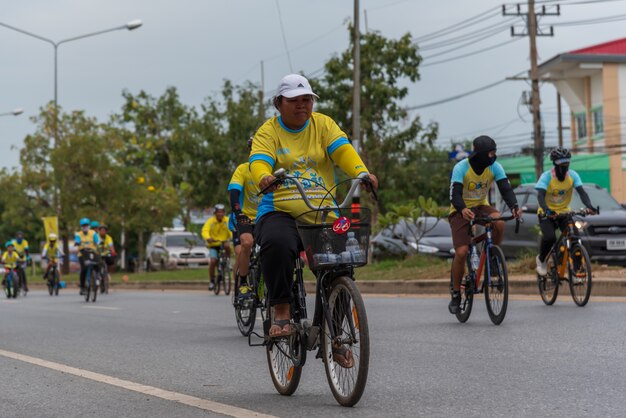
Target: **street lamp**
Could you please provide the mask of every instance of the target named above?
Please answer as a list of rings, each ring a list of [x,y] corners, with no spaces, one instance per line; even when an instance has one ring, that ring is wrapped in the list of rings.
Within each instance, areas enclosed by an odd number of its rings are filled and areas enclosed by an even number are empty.
[[[102,34],[119,30],[127,30],[132,31],[142,26],[143,22],[138,19],[127,22],[125,25],[99,31],[64,39],[57,42],[45,37],[33,33],[7,24],[0,22],[0,26],[26,35],[43,41],[52,45],[54,49],[54,99],[55,111],[58,104],[58,47],[62,44]]]
[[[0,113],[0,116],[16,116],[21,114],[25,111],[21,108],[17,108],[9,112]]]

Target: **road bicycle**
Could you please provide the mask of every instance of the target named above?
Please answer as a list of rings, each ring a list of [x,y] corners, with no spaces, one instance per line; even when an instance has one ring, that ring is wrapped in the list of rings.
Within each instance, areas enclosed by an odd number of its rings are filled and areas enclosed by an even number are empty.
[[[98,292],[98,288],[100,285],[100,275],[97,268],[100,263],[100,256],[92,250],[83,250],[84,263],[86,271],[85,280],[85,301],[87,302],[91,301],[96,302]]]
[[[100,294],[108,294],[109,290],[110,278],[109,267],[106,262],[104,256],[100,255],[100,259],[99,268],[101,281],[100,284]]]
[[[591,265],[587,249],[582,243],[576,225],[575,216],[585,217],[589,214],[584,210],[572,211],[556,215],[552,217],[558,225],[565,224],[566,226],[548,254],[547,259],[547,274],[543,276],[537,274],[537,281],[540,295],[545,305],[552,305],[556,301],[561,281],[568,281],[571,295],[577,306],[583,307],[589,302],[592,286],[592,276]],[[598,207],[595,213],[599,213]]]
[[[308,351],[317,350],[316,358],[322,359],[330,388],[336,401],[343,406],[353,406],[360,400],[366,385],[369,367],[370,351],[368,323],[364,302],[355,283],[354,269],[367,264],[371,223],[370,210],[359,205],[350,208],[350,203],[356,189],[362,183],[366,183],[375,195],[367,174],[343,182],[352,181],[351,187],[343,202],[339,204],[333,200],[334,206],[315,207],[309,200],[299,179],[288,175],[282,169],[273,174],[277,179],[260,193],[275,185],[286,183],[287,187],[295,187],[310,210],[296,219],[296,225],[304,247],[309,267],[316,276],[315,308],[312,320],[308,318],[303,273],[305,263],[301,257],[297,257],[292,290],[294,297],[291,305],[292,323],[295,333],[286,337],[269,337],[269,330],[273,321],[268,297],[265,298],[267,317],[264,321],[264,336],[252,332],[249,337],[250,346],[265,346],[270,373],[275,388],[282,395],[292,395],[298,387]],[[260,343],[252,343],[252,334],[264,340]],[[347,251],[335,254],[348,246],[359,250]],[[326,192],[332,199],[334,189]],[[304,180],[314,184],[313,180]]]
[[[60,284],[60,277],[58,267],[58,261],[49,261],[50,265],[47,275],[47,286],[50,297],[54,295],[58,296],[59,292]]]
[[[215,295],[218,295],[223,285],[224,294],[229,295],[231,290],[233,273],[230,257],[227,253],[223,242],[219,245],[218,254],[217,276],[215,281],[215,285],[213,289]]]
[[[5,294],[8,299],[13,298],[17,298],[19,291],[19,277],[17,272],[15,268],[11,268],[5,267],[5,272],[3,282]]]
[[[26,260],[22,259],[18,263],[16,268],[17,278],[18,278],[16,286],[18,296],[21,292],[24,297],[28,294],[27,287],[27,279],[26,272],[29,262],[30,264],[30,259]]]
[[[259,255],[260,248],[256,243],[253,247],[250,258],[249,271],[247,278],[248,285],[252,290],[247,298],[240,298],[239,291],[240,284],[238,274],[236,277],[233,295],[233,304],[235,308],[235,316],[239,330],[243,336],[249,336],[253,330],[255,325],[257,309],[259,310],[262,321],[266,319],[265,308],[265,286],[261,271]]]
[[[475,294],[484,293],[487,311],[493,324],[500,325],[505,317],[508,305],[508,297],[509,291],[507,266],[503,251],[499,246],[493,243],[492,237],[493,223],[497,221],[503,221],[516,220],[515,233],[519,231],[520,220],[512,216],[495,218],[489,216],[485,217],[477,217],[469,221],[468,233],[471,239],[466,261],[468,272],[463,278],[461,284],[461,301],[455,317],[463,324],[469,319],[471,313]],[[485,232],[476,237],[474,225],[484,225]],[[453,280],[451,274],[450,289],[452,290]],[[481,283],[481,277],[484,272],[484,279]],[[471,256],[476,253],[476,258]]]

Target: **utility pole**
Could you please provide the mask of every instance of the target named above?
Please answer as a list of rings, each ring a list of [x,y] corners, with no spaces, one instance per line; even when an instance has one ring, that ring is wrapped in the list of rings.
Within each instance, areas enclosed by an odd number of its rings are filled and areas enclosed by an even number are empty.
[[[557,103],[558,125],[558,145],[559,147],[563,147],[563,133],[562,116],[561,97],[560,93],[557,92]]]
[[[261,87],[259,91],[259,114],[260,124],[262,124],[265,120],[264,98],[264,63],[262,59],[261,61]]]
[[[525,17],[526,23],[526,32],[516,33],[514,25],[511,28],[511,36],[529,36],[531,69],[530,67],[531,91],[531,111],[533,118],[533,131],[536,179],[538,180],[543,171],[544,145],[544,140],[541,126],[540,97],[538,66],[538,58],[536,42],[536,36],[554,36],[554,31],[552,26],[549,33],[544,33],[540,31],[537,20],[537,16],[560,15],[560,6],[556,4],[556,12],[548,10],[545,5],[542,5],[539,12],[535,12],[535,0],[528,0],[527,9],[527,13],[523,13],[521,9],[521,4],[511,5],[515,7],[512,13],[508,11],[509,5],[502,6],[504,16],[520,16]]]
[[[353,120],[353,127],[352,131],[353,137],[353,145],[357,153],[360,153],[360,140],[361,136],[360,127],[360,113],[361,91],[360,57],[360,13],[359,0],[354,0],[354,31],[353,70],[353,108],[352,112]],[[360,199],[359,189],[358,187],[354,196],[353,204],[358,204]]]

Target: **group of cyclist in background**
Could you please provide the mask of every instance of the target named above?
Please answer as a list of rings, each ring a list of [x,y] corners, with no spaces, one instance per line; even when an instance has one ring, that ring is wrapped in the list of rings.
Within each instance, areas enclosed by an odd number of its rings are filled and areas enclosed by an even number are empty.
[[[80,265],[80,294],[84,294],[85,280],[85,257],[87,252],[91,251],[101,257],[109,272],[114,267],[116,254],[113,238],[108,234],[108,226],[95,221],[91,221],[87,218],[81,218],[80,223],[80,230],[74,234],[74,244],[78,250],[78,258]],[[11,269],[18,273],[21,286],[25,295],[28,290],[26,270],[26,265],[30,265],[32,261],[29,251],[29,243],[24,237],[23,232],[19,231],[14,239],[5,243],[5,250],[0,261],[5,266],[5,278],[2,285],[5,285],[6,276]],[[43,280],[49,280],[51,269],[62,265],[64,256],[61,244],[56,233],[49,233],[40,257],[48,263],[43,276]]]

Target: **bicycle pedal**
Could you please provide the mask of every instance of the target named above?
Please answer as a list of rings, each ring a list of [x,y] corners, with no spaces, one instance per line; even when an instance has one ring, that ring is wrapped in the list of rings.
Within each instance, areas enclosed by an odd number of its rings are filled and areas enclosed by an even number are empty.
[[[268,342],[266,338],[253,331],[248,336],[248,343],[250,347],[253,347],[264,346],[268,344]],[[262,342],[258,342],[252,343],[252,338],[253,336],[260,340]]]

